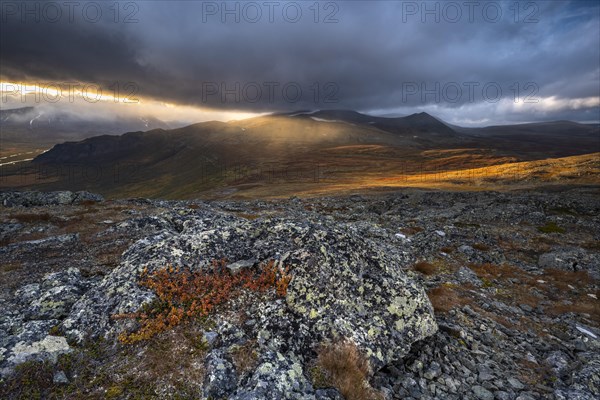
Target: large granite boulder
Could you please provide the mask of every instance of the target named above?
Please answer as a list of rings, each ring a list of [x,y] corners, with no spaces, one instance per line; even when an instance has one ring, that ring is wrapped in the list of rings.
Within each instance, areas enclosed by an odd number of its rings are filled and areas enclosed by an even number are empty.
[[[63,325],[68,337],[81,341],[89,337],[104,337],[113,340],[124,328],[124,322],[111,319],[111,315],[133,312],[154,298],[154,294],[137,284],[144,268],[151,272],[167,265],[184,266],[195,270],[207,267],[211,260],[226,257],[238,269],[255,267],[259,263],[275,259],[279,265],[289,266],[292,277],[285,299],[272,299],[251,305],[254,323],[244,335],[258,341],[260,359],[264,361],[256,374],[265,375],[264,359],[278,353],[289,360],[306,361],[321,342],[337,338],[351,339],[369,359],[374,371],[408,353],[412,343],[434,334],[437,328],[431,305],[423,289],[409,277],[403,267],[409,263],[400,249],[394,251],[362,236],[354,225],[341,225],[330,221],[284,218],[261,219],[250,221],[219,212],[206,210],[186,211],[181,209],[178,213],[168,212],[159,217],[172,225],[136,243],[124,254],[122,263],[76,303]],[[223,326],[217,328],[223,347],[240,336],[224,330]],[[236,387],[238,394],[254,392],[251,387]],[[259,379],[267,385],[282,379]],[[299,391],[307,393],[309,386],[304,385]]]

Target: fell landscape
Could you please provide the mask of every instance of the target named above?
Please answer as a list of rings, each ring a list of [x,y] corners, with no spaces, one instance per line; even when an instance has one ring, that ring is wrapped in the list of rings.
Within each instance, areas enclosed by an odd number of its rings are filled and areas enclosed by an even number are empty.
[[[0,399],[254,399],[373,400],[377,399],[592,400],[600,395],[600,6],[587,1],[450,3],[446,2],[124,2],[71,4],[72,19],[60,3],[1,1],[0,96]]]

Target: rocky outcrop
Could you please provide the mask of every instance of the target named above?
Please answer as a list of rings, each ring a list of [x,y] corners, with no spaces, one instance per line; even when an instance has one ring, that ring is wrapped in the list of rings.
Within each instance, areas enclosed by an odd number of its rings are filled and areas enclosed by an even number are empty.
[[[33,283],[22,286],[14,294],[16,308],[6,312],[0,320],[0,369],[1,375],[7,375],[11,373],[14,366],[29,360],[45,360],[56,361],[57,356],[71,350],[65,337],[49,335],[69,313],[73,305],[89,287],[89,283],[81,275],[79,270],[75,268],[70,268],[65,271],[47,274],[41,283]]]
[[[0,203],[5,207],[11,207],[20,206],[25,207],[74,204],[90,201],[95,202],[100,202],[104,200],[102,196],[84,191],[73,192],[69,191],[43,192],[25,191],[27,192],[0,192]]]
[[[80,341],[90,336],[113,338],[124,328],[122,323],[111,321],[110,315],[136,311],[154,295],[136,284],[144,267],[151,271],[169,265],[184,266],[194,269],[206,268],[211,260],[225,257],[234,262],[235,269],[251,267],[254,263],[275,259],[281,265],[289,266],[292,278],[284,300],[253,306],[253,318],[259,321],[246,336],[259,341],[260,357],[304,360],[321,342],[339,337],[352,339],[365,353],[376,370],[406,354],[413,343],[435,334],[437,328],[431,305],[424,291],[405,271],[408,260],[398,251],[391,253],[374,241],[362,238],[352,226],[324,222],[279,218],[250,221],[239,219],[214,211],[183,211],[159,216],[165,221],[171,221],[172,225],[153,236],[139,241],[124,254],[122,264],[78,301],[63,324],[68,337]],[[249,387],[237,387],[236,391],[243,399],[246,392],[254,390]],[[300,377],[303,373],[301,363],[290,367]],[[213,377],[217,382],[232,373],[225,367],[221,376]],[[256,371],[257,376],[265,375],[267,360]],[[308,393],[311,385],[305,385],[299,393]],[[270,379],[257,378],[261,382],[271,386]],[[223,393],[210,390],[211,394],[223,397]],[[184,220],[178,230],[176,221]],[[267,385],[263,390],[276,390]],[[222,390],[224,383],[217,386]]]
[[[0,316],[0,398],[19,398],[3,389],[3,382],[12,382],[16,365],[29,361],[43,361],[39,368],[51,368],[45,379],[58,385],[54,394],[82,386],[91,397],[166,397],[184,394],[191,398],[272,399],[343,399],[341,392],[319,380],[313,369],[322,344],[344,338],[356,345],[370,363],[369,384],[387,399],[590,399],[598,397],[600,334],[597,311],[599,206],[596,196],[583,190],[572,193],[479,193],[405,192],[387,195],[335,198],[207,202],[136,199],[95,204],[71,202],[29,208],[1,207],[0,244],[1,265],[0,298],[4,311]],[[269,260],[288,267],[292,278],[284,296],[277,296],[274,289],[267,292],[240,291],[210,315],[131,346],[118,343],[117,334],[137,328],[134,319],[112,319],[112,315],[133,312],[155,299],[155,293],[138,284],[144,267],[153,272],[170,264],[199,271],[225,256],[227,269],[236,276]],[[144,391],[124,386],[149,375],[152,381],[143,381]],[[72,360],[91,358],[92,365],[73,368]],[[159,373],[151,376],[151,365],[165,363]],[[107,379],[103,383],[83,374],[87,372]],[[542,230],[550,222],[561,229]],[[46,194],[34,194],[30,198],[45,198]],[[3,199],[21,196],[5,193]],[[100,356],[100,348],[111,356]],[[171,374],[182,374],[174,381]]]

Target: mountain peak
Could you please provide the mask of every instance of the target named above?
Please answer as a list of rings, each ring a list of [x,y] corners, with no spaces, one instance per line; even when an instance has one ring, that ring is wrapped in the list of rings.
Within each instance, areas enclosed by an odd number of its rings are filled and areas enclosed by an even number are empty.
[[[412,118],[410,117],[416,118],[416,117],[424,119],[433,119],[437,120],[436,118],[426,112],[421,112],[417,113],[414,113],[404,118]]]

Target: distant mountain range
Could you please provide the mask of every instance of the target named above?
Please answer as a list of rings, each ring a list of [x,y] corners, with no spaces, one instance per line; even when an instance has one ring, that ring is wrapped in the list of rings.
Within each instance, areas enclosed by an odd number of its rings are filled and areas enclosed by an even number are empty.
[[[10,142],[22,142],[55,143],[68,140],[79,140],[89,137],[106,134],[120,134],[130,131],[144,131],[158,128],[169,129],[169,124],[152,117],[144,117],[140,118],[130,117],[117,117],[111,120],[91,118],[64,112],[63,113],[51,112],[33,107],[25,107],[16,109],[0,110],[0,125],[1,139]]]
[[[32,161],[32,167],[66,165],[110,169],[124,165],[135,165],[135,174],[115,182],[114,174],[108,174],[93,181],[83,179],[77,183],[60,176],[38,185],[46,189],[64,188],[73,189],[87,189],[119,196],[189,197],[234,186],[240,188],[264,185],[265,171],[281,172],[278,181],[285,182],[289,171],[301,171],[306,175],[321,173],[325,167],[329,174],[351,179],[369,177],[379,178],[398,173],[416,173],[426,168],[453,170],[482,167],[520,161],[528,161],[600,152],[600,135],[597,127],[565,121],[478,128],[466,128],[451,126],[424,112],[402,117],[389,118],[372,116],[349,110],[324,110],[283,113],[230,122],[204,122],[177,129],[160,128],[117,135],[104,135],[58,144]],[[15,112],[2,123],[12,123],[9,119],[23,120],[22,115],[33,116],[30,110]],[[62,120],[50,120],[48,126],[63,126]],[[102,128],[94,124],[87,132]],[[69,132],[84,132],[70,127]],[[47,122],[38,122],[40,129]]]

